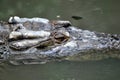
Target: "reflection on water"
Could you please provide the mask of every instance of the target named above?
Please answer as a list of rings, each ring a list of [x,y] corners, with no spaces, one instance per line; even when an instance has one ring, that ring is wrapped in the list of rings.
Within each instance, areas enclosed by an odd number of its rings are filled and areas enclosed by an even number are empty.
[[[119,6],[120,0],[0,0],[0,20],[6,20],[11,16],[16,15],[22,17],[44,17],[50,19],[60,19],[69,20],[74,24],[72,25],[78,26],[83,29],[87,29],[104,32],[115,33],[119,33],[120,25],[119,21],[120,17],[120,11]],[[119,80],[120,78],[119,76],[120,72],[120,63],[119,65],[120,60],[111,59],[109,60],[96,61],[78,62],[55,62],[49,63],[42,65],[28,65],[14,66],[6,64],[1,64],[0,67],[0,80]],[[79,16],[83,17],[83,19],[77,20],[75,20],[71,18],[73,16]]]
[[[45,64],[39,65],[24,65],[18,66],[4,65],[5,69],[0,72],[1,77],[0,75],[0,80],[119,80],[120,78],[119,73],[120,75],[120,63],[119,65],[120,60],[112,59],[107,59],[109,60],[95,61],[79,62],[66,62],[68,61],[60,62],[53,62]]]

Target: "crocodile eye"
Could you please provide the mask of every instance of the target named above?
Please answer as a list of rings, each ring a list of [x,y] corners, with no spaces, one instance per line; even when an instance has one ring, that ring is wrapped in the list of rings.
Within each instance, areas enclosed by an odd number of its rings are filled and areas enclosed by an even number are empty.
[[[67,42],[66,41],[68,40],[68,36],[67,36],[63,34],[58,32],[58,33],[55,34],[54,37],[57,43]]]

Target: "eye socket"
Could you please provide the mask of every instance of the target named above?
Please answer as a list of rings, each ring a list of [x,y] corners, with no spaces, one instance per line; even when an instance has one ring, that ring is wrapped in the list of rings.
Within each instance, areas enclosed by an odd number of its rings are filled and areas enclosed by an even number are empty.
[[[62,43],[68,41],[69,37],[64,34],[60,32],[54,32],[50,35],[55,39],[55,43],[61,44]]]
[[[54,38],[61,41],[65,39],[64,35],[63,37],[62,35],[61,37]]]

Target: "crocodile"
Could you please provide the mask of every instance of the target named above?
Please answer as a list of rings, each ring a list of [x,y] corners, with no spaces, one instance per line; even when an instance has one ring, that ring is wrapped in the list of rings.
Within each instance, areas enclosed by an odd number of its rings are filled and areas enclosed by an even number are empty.
[[[8,62],[15,65],[26,64],[39,64],[48,62],[53,61],[61,61],[65,60],[74,61],[96,60],[104,59],[109,58],[120,58],[120,35],[118,34],[111,34],[93,31],[85,30],[80,29],[72,25],[70,21],[58,20],[50,20],[43,18],[33,17],[35,18],[21,18],[17,16],[15,16],[9,18],[8,22],[2,21],[0,23],[0,62]]]

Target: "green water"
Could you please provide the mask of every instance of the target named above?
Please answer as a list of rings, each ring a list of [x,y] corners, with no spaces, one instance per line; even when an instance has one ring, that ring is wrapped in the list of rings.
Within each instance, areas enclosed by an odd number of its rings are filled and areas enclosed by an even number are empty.
[[[120,21],[119,23],[120,15],[120,0],[0,0],[0,20],[8,20],[9,17],[12,16],[16,15],[22,17],[42,17],[47,18],[51,20],[59,19],[64,20],[70,20],[74,26],[78,26],[82,29],[87,29],[95,31],[110,33],[119,33],[120,35],[119,29],[120,31]],[[120,64],[120,60],[114,59],[106,59],[108,60],[95,61],[75,62],[64,61],[62,62],[51,62],[46,64],[40,65],[24,65],[16,66],[5,64],[1,64],[0,67],[0,80],[120,80]],[[70,17],[73,16],[80,16],[84,18],[80,20],[75,20]]]
[[[0,75],[1,75],[0,80],[120,80],[120,68],[119,70],[120,66],[120,60],[112,59],[108,59],[110,60],[93,61],[81,62],[66,62],[68,61],[60,62],[53,62],[41,65],[23,65],[19,66],[3,65],[5,66],[0,69],[2,69]]]
[[[119,28],[120,24],[119,22],[120,16],[120,0],[0,0],[0,19],[2,20],[6,20],[11,16],[16,15],[22,17],[42,17],[54,20],[58,18],[55,16],[60,16],[59,20],[60,19],[69,20],[71,21],[73,25],[78,26],[83,29],[96,30],[96,31],[112,33],[120,33],[119,31],[120,27]],[[81,20],[74,20],[70,17],[73,16],[80,16],[84,18]]]

